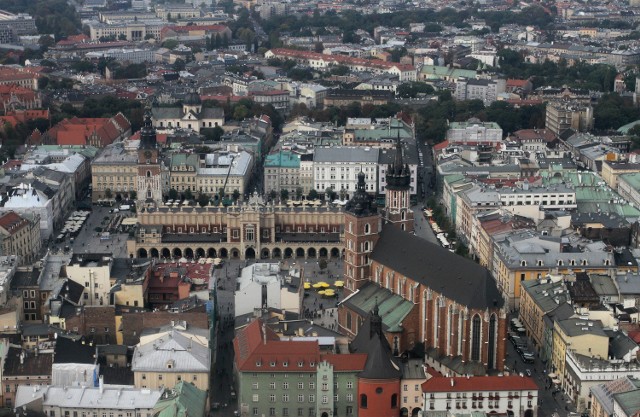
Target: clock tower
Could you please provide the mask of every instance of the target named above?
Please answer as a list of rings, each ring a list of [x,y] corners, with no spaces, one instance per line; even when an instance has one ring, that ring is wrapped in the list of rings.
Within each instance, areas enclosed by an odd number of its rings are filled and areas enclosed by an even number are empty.
[[[161,166],[159,158],[159,151],[156,139],[156,132],[151,120],[151,113],[148,108],[145,113],[144,124],[140,131],[140,143],[138,149],[137,198],[137,206],[142,207],[150,203],[160,204],[162,200]]]

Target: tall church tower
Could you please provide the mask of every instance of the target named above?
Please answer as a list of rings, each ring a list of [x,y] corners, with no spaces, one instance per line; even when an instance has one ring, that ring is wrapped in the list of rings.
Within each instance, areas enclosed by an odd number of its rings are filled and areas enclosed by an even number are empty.
[[[162,203],[162,193],[161,166],[159,158],[159,150],[157,145],[155,128],[152,125],[150,109],[146,109],[144,123],[140,131],[140,143],[138,149],[138,161],[137,190],[137,206],[141,207],[148,203],[152,202],[158,204]]]
[[[396,142],[396,151],[393,164],[388,167],[386,174],[385,206],[383,216],[385,223],[390,223],[404,231],[412,232],[414,227],[414,219],[413,212],[410,207],[410,194],[411,174],[408,165],[403,162],[403,150],[399,135]]]
[[[349,295],[367,282],[370,276],[370,261],[369,256],[378,240],[381,227],[381,220],[371,196],[366,192],[365,173],[359,172],[356,191],[346,205],[345,210],[345,244],[344,275],[345,283],[344,290],[345,296]]]

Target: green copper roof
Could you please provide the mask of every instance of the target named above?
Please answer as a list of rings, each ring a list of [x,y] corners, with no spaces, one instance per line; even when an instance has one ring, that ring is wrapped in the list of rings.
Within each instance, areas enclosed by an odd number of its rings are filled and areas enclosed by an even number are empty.
[[[378,304],[379,314],[382,318],[384,329],[389,332],[398,332],[402,331],[402,322],[409,313],[413,307],[412,303],[399,296],[392,293],[388,290],[380,287],[373,283],[369,283],[360,288],[360,290],[351,297],[344,301],[351,308],[359,312],[364,316],[370,313],[376,304]]]
[[[166,392],[156,404],[153,411],[154,417],[204,417],[207,398],[206,392],[200,390],[192,384],[182,381],[176,385],[174,389]]]
[[[291,152],[285,151],[281,151],[276,153],[272,154],[266,156],[264,164],[265,167],[295,168],[300,168],[300,159],[298,155]]]

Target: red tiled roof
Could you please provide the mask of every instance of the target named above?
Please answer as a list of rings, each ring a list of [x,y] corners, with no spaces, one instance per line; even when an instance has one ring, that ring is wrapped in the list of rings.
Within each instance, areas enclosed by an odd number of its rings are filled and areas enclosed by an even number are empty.
[[[1,216],[0,217],[0,227],[4,228],[9,234],[13,235],[27,225],[28,221],[20,216],[14,212],[8,212]]]
[[[337,64],[350,65],[356,65],[375,68],[388,69],[395,67],[402,71],[410,71],[415,69],[414,66],[406,64],[401,64],[379,60],[373,60],[351,57],[340,55],[331,55],[307,51],[296,50],[280,48],[275,48],[270,51],[277,56],[281,56],[288,57],[311,60],[321,60],[333,62]]]
[[[499,391],[538,391],[538,387],[533,378],[510,375],[511,376],[495,376],[473,377],[468,378],[464,377],[434,377],[422,383],[422,388],[423,392],[466,392],[470,391],[474,392]]]
[[[19,110],[7,112],[5,116],[0,116],[0,120],[2,120],[6,123],[10,123],[14,127],[19,123],[25,123],[26,121],[40,118],[47,119],[49,118],[49,111],[45,109],[46,110]]]
[[[635,342],[639,344],[640,344],[640,331],[629,331],[628,334],[629,338],[630,338]]]
[[[2,167],[5,171],[14,169],[22,167],[21,166],[22,162],[21,160],[11,159],[12,160],[8,160]]]
[[[444,149],[448,147],[449,146],[449,142],[446,140],[444,141],[439,143],[433,146],[434,151],[439,151]]]
[[[167,143],[168,134],[156,133],[156,141],[163,144]],[[140,140],[140,131],[138,131],[130,137],[130,140]]]
[[[112,118],[81,118],[75,117],[63,120],[47,131],[47,135],[58,145],[86,145],[89,138],[94,134],[99,137],[101,146],[105,146],[112,143],[122,134],[130,129],[130,124],[126,118],[120,113]]]
[[[547,142],[551,142],[556,139],[556,135],[552,132],[546,129],[522,129],[513,133],[513,137],[518,140],[532,140],[539,139],[543,140]]]
[[[510,87],[522,87],[526,86],[529,81],[528,80],[518,79],[509,79],[506,81],[506,85]]]

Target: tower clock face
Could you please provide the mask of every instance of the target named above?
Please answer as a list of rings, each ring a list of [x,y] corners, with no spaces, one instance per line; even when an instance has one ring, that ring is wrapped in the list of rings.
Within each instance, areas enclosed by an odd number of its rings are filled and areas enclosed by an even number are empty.
[[[144,156],[147,158],[151,158],[151,154],[152,155],[150,151],[145,151]]]

